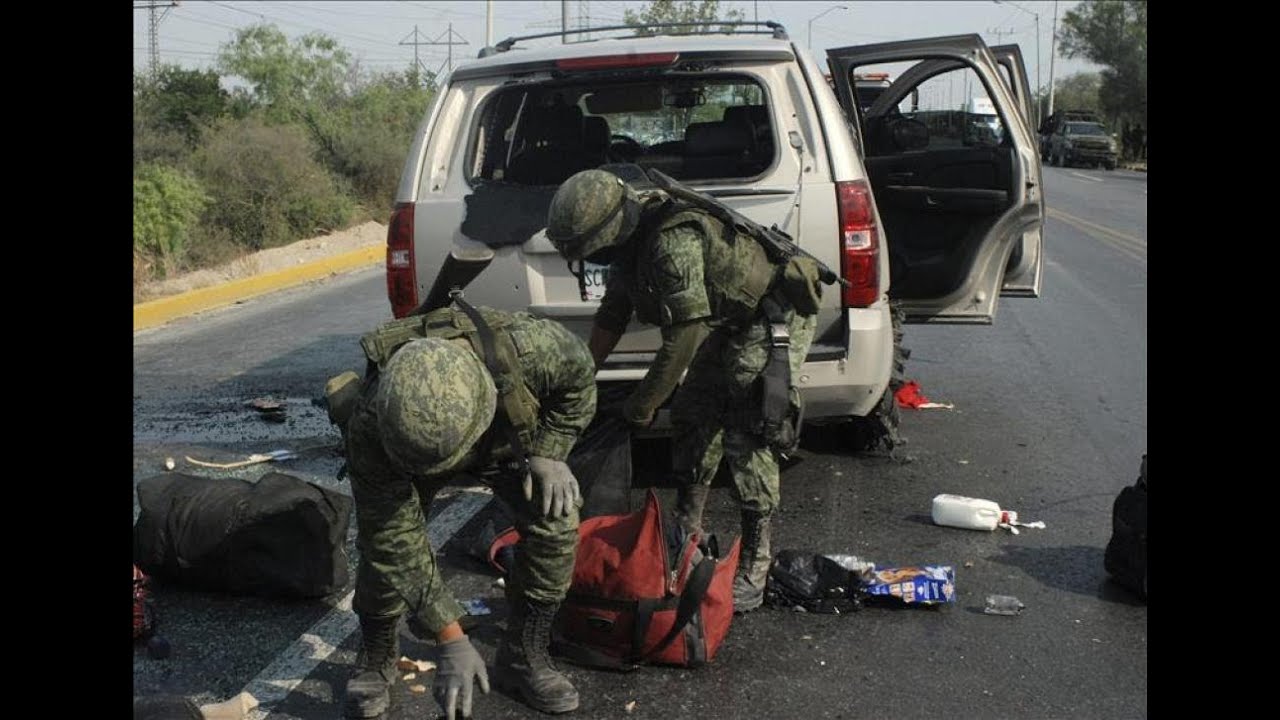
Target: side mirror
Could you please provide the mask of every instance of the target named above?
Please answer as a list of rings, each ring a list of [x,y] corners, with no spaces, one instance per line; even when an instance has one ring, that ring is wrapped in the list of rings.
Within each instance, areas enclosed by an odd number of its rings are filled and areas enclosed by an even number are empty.
[[[895,119],[890,128],[890,135],[895,146],[901,151],[921,150],[927,147],[929,143],[929,133],[928,128],[924,123],[917,120],[905,118]]]

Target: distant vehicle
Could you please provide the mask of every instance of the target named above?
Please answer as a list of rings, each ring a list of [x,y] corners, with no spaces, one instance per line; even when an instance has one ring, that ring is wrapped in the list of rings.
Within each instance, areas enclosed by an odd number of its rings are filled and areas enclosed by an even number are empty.
[[[964,108],[963,142],[967,145],[982,145],[995,146],[1001,143],[1003,136],[1003,130],[999,116],[994,105],[991,100],[985,97],[972,97],[965,103]]]
[[[1088,165],[1098,165],[1112,171],[1117,166],[1118,144],[1114,134],[1110,133],[1095,113],[1062,113],[1052,125],[1047,142],[1042,139],[1042,153],[1047,155],[1050,163],[1055,166]]]
[[[1103,123],[1103,118],[1095,112],[1086,110],[1060,110],[1043,119],[1037,131],[1040,143],[1041,159],[1047,162],[1050,158],[1050,150],[1051,138],[1060,128],[1062,124],[1068,121],[1073,121]]]

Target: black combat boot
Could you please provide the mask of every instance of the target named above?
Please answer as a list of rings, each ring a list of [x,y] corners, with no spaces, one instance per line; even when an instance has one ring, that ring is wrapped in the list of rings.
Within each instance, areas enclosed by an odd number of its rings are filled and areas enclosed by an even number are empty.
[[[578,692],[563,673],[559,672],[552,662],[549,652],[551,627],[558,605],[543,605],[518,599],[510,604],[511,609],[506,632],[499,647],[495,663],[494,681],[500,688],[517,696],[534,709],[547,713],[562,713],[574,710],[579,706]]]
[[[676,520],[686,533],[693,534],[693,533],[702,534],[702,518],[710,487],[699,483],[680,487],[678,491],[674,516]]]
[[[733,586],[734,611],[741,613],[756,609],[762,604],[764,591],[772,558],[770,544],[771,515],[767,515],[744,510],[741,515],[742,542],[738,567]]]
[[[357,664],[359,672],[347,682],[344,705],[344,718],[372,718],[384,714],[389,707],[390,699],[389,690],[397,678],[396,662],[398,658],[398,616],[388,617],[360,617],[362,648]]]

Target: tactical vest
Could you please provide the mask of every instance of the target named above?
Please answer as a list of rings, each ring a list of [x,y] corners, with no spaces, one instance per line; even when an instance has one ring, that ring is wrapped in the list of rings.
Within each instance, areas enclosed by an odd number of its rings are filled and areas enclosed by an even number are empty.
[[[706,213],[676,204],[669,204],[648,224],[643,248],[652,248],[660,234],[682,224],[696,224],[703,232],[704,281],[707,287],[712,318],[723,324],[738,325],[748,323],[756,317],[762,300],[773,289],[782,269],[770,261],[762,247],[749,236],[741,235],[731,238],[723,223]],[[662,307],[662,299],[657,295],[654,263],[642,260],[636,263],[635,275],[639,297],[635,298],[637,318],[642,322],[661,326],[670,324],[671,309]]]
[[[478,310],[486,324],[493,330],[494,359],[499,372],[490,373],[497,389],[497,416],[494,422],[507,423],[515,430],[522,444],[527,448],[532,441],[539,416],[540,403],[524,382],[518,351],[510,332],[515,323],[513,315],[484,308]],[[368,374],[382,369],[398,349],[410,341],[429,337],[465,344],[483,361],[486,357],[480,334],[475,325],[462,310],[454,307],[444,307],[425,314],[389,321],[363,336],[360,342],[370,365]],[[492,440],[504,438],[504,433],[488,432],[487,436]]]

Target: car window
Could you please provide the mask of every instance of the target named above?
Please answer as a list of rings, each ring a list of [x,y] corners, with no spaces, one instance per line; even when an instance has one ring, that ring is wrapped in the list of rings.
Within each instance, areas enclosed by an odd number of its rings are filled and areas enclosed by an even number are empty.
[[[775,156],[772,114],[766,91],[751,77],[664,77],[642,76],[524,85],[497,91],[483,106],[475,139],[471,177],[475,180],[494,180],[529,185],[558,184],[577,171],[611,163],[631,163],[657,168],[679,179],[746,178],[757,176],[772,165]]]
[[[1073,122],[1067,123],[1066,130],[1067,134],[1078,135],[1097,135],[1106,136],[1107,134],[1105,129],[1101,124],[1085,122]]]
[[[895,107],[872,110],[881,113],[880,117],[867,116],[869,133],[877,136],[877,143],[868,142],[868,155],[881,155],[924,150],[928,151],[955,148],[1000,146],[1008,141],[1003,122],[976,70],[966,65],[932,75],[908,88],[895,87],[891,94],[897,99]],[[915,121],[914,133],[922,138],[927,131],[927,143],[922,147],[905,147],[895,138],[892,127],[902,120]],[[858,73],[884,72],[887,67],[901,68],[901,64],[872,65],[857,68]],[[906,75],[903,70],[896,70],[894,77]]]

